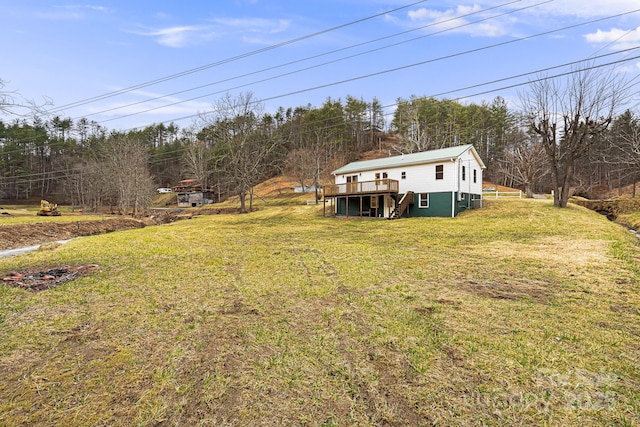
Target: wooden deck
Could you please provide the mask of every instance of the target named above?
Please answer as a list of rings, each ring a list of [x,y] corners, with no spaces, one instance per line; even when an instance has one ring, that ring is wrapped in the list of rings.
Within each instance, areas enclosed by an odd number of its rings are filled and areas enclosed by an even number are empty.
[[[387,203],[395,203],[390,201],[392,199],[397,200],[399,185],[399,181],[386,178],[371,181],[353,182],[338,184],[330,184],[323,187],[324,204],[323,209],[323,213],[326,217],[327,202],[330,202],[331,210],[335,216],[337,212],[337,204],[342,203],[345,217],[353,216],[362,217],[383,218],[385,210]],[[354,202],[358,206],[353,206]]]
[[[328,198],[340,196],[354,196],[378,194],[391,193],[398,193],[399,185],[399,181],[385,178],[372,181],[355,182],[339,184],[331,184],[323,186],[323,193],[324,197]]]

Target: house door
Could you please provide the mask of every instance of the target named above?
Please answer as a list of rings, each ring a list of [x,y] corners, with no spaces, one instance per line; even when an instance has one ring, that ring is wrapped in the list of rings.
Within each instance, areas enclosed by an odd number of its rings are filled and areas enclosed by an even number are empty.
[[[347,189],[348,193],[353,193],[357,192],[357,187],[358,175],[354,175],[350,176],[347,176],[346,179],[347,185]]]

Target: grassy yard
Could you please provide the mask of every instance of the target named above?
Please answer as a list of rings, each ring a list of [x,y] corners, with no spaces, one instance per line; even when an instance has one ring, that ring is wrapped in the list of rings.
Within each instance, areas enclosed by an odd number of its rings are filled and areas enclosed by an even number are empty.
[[[455,219],[349,220],[324,218],[317,206],[270,206],[252,214],[205,216],[161,226],[77,239],[53,250],[0,260],[0,273],[26,267],[87,263],[99,264],[98,272],[51,290],[32,293],[0,284],[0,425],[221,426],[276,425],[342,426],[415,425],[609,425],[631,426],[640,424],[640,254],[637,240],[621,227],[577,205],[561,211],[545,200],[489,201],[484,209],[467,212]]]

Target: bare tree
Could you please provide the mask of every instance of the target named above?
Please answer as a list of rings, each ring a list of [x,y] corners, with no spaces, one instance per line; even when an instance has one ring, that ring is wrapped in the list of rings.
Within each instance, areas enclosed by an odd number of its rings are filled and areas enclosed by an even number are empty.
[[[116,202],[121,213],[126,214],[138,215],[151,204],[154,193],[154,181],[149,171],[147,147],[140,141],[124,135],[116,134],[107,139],[100,150],[100,160],[101,180],[105,188]]]
[[[586,66],[581,69],[576,69],[564,79],[541,78],[532,82],[528,93],[521,95],[524,112],[529,119],[529,127],[540,136],[549,164],[552,177],[554,193],[554,205],[562,208],[567,206],[571,186],[575,171],[575,162],[587,154],[594,139],[605,132],[611,122],[622,95],[622,82],[610,71],[599,71],[592,67]]]
[[[37,116],[43,116],[47,113],[44,111],[45,107],[52,105],[52,101],[46,97],[43,103],[39,104],[32,100],[24,99],[17,91],[8,91],[4,90],[7,84],[5,80],[0,79],[0,114],[5,114],[11,116],[26,117],[30,115]]]
[[[309,176],[313,176],[313,172],[316,168],[316,158],[312,150],[307,148],[295,148],[288,152],[285,162],[286,171],[295,177],[300,184],[302,188],[306,188]]]
[[[636,184],[640,171],[640,118],[634,115],[631,111],[627,110],[614,121],[611,137],[610,148],[615,151],[615,164],[618,169],[620,175],[622,170],[628,175],[627,179],[632,179],[633,183],[633,198],[636,194]],[[622,187],[622,179],[619,179],[619,187]]]
[[[504,176],[510,179],[518,185],[524,186],[526,197],[529,198],[533,197],[533,188],[547,172],[546,165],[546,160],[544,148],[540,142],[522,132],[518,137],[518,141],[514,144],[506,147],[499,167],[499,172]]]
[[[9,113],[10,107],[15,104],[14,97],[14,93],[4,91],[4,87],[6,86],[6,82],[0,78],[0,112],[5,113]]]
[[[234,192],[240,198],[240,213],[247,213],[246,199],[249,195],[250,210],[252,206],[253,187],[264,178],[267,163],[275,145],[268,136],[260,130],[263,105],[252,98],[254,94],[250,93],[241,94],[234,98],[228,94],[217,103],[214,115],[203,119],[210,123],[215,141],[217,156],[216,160],[217,170],[225,175]]]
[[[187,177],[194,179],[204,187],[202,188],[209,188],[209,178],[212,173],[211,165],[210,165],[213,158],[210,148],[207,147],[204,141],[196,141],[188,144],[185,148],[182,160],[185,173]]]
[[[401,137],[398,145],[394,145],[393,149],[399,153],[410,153],[428,150],[432,143],[430,134],[428,128],[422,125],[420,118],[419,98],[413,98],[409,101],[398,100],[398,109],[396,122],[401,122],[403,127],[396,123]]]
[[[107,191],[109,186],[105,186],[103,168],[98,160],[86,158],[79,161],[70,167],[65,180],[65,194],[71,199],[73,207],[78,206],[83,209],[89,209],[96,212],[102,208],[104,202],[108,197]]]

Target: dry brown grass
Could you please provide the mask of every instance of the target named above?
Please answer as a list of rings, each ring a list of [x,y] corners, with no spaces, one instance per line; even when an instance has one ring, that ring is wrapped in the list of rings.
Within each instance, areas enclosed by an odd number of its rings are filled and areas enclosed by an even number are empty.
[[[455,219],[339,220],[324,218],[316,206],[267,207],[248,215],[215,215],[154,227],[76,240],[50,251],[0,261],[0,271],[53,263],[96,263],[100,271],[49,291],[32,294],[10,287],[0,287],[0,425],[609,425],[635,425],[640,422],[639,396],[640,302],[638,295],[638,244],[625,230],[582,208],[554,209],[548,201],[489,201],[486,209],[468,212]]]

